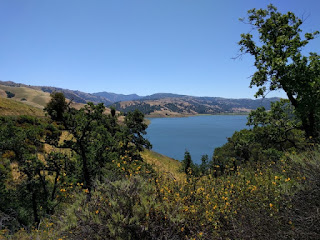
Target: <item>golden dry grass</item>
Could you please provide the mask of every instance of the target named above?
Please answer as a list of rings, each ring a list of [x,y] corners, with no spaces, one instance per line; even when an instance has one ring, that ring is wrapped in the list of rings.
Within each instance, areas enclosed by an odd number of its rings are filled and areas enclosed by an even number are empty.
[[[182,180],[186,177],[184,173],[180,171],[181,167],[181,162],[160,154],[156,152],[148,150],[144,150],[141,155],[144,161],[151,165],[154,169],[160,173],[162,173],[167,174],[172,176],[177,180]]]
[[[15,94],[15,95],[12,99],[20,102],[21,101],[24,103],[38,108],[43,109],[45,105],[49,102],[51,98],[49,93],[34,89],[26,87],[14,87],[2,85],[0,85],[0,89],[4,91],[9,91]],[[24,100],[22,101],[22,99],[26,99]]]
[[[24,102],[19,102],[14,100],[1,97],[0,98],[0,116],[8,116],[25,115],[29,115],[33,116],[44,117],[45,115],[43,111],[43,110],[40,109],[23,103]]]
[[[7,96],[7,95],[5,91],[6,90],[0,89],[0,90],[0,97],[6,98]]]

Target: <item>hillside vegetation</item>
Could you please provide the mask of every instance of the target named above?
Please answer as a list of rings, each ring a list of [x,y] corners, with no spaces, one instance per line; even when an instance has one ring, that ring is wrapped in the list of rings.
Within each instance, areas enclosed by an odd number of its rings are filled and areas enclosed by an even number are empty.
[[[262,106],[269,110],[271,102],[279,100],[278,98],[264,99],[255,100],[249,99],[228,99],[224,98],[202,97],[181,96],[165,97],[163,95],[157,95],[153,97],[147,97],[144,99],[133,101],[126,101],[113,104],[116,109],[125,113],[137,109],[145,114],[149,117],[172,117],[187,116],[201,114],[218,114],[243,113],[248,114],[250,111]]]
[[[41,117],[45,115],[44,114],[43,110],[40,109],[24,103],[10,99],[4,98],[5,97],[0,97],[0,115],[3,116],[7,116],[26,115],[37,116]]]
[[[242,52],[254,55],[257,69],[250,84],[259,88],[256,95],[281,88],[288,94],[288,99],[271,103],[269,111],[263,105],[250,112],[247,125],[252,127],[234,133],[223,146],[215,149],[212,159],[202,155],[201,164],[194,164],[187,150],[181,163],[150,151],[152,145],[145,137],[147,126],[141,111],[128,112],[119,122],[119,116],[113,107],[107,115],[104,104],[88,103],[79,109],[70,106],[63,93],[54,93],[45,108],[48,118],[29,116],[0,116],[0,239],[47,239],[51,240],[72,239],[147,239],[267,239],[320,239],[320,216],[319,212],[320,182],[320,57],[315,52],[303,57],[300,50],[320,32],[306,33],[304,38],[300,37],[302,21],[290,12],[282,15],[272,4],[265,9],[253,9],[248,11],[248,21],[257,31],[241,35],[240,48]],[[259,36],[261,47],[252,40],[254,32]],[[6,92],[8,97],[14,98],[16,94]]]

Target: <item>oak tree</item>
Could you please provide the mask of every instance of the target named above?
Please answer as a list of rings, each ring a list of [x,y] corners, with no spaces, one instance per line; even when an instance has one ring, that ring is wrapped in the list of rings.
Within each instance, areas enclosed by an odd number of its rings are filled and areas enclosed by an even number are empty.
[[[310,53],[307,57],[302,54],[303,48],[313,39],[319,34],[319,30],[312,33],[305,33],[303,38],[301,35],[303,21],[290,11],[285,14],[278,12],[276,7],[269,5],[266,10],[260,9],[253,9],[248,11],[248,16],[247,23],[253,27],[252,32],[245,34],[241,34],[241,39],[239,43],[241,52],[251,54],[256,59],[254,64],[257,69],[251,80],[250,87],[255,86],[259,88],[255,96],[264,96],[266,92],[281,89],[283,89],[291,103],[294,107],[297,115],[302,121],[302,126],[306,133],[306,137],[319,138],[320,120],[320,56],[316,53]],[[258,35],[252,35],[254,31]]]

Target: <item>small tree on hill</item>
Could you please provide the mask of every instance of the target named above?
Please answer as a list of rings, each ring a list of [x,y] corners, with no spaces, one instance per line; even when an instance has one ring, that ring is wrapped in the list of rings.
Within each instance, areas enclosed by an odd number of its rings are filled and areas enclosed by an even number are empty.
[[[200,172],[202,175],[206,175],[208,173],[209,167],[209,158],[207,154],[206,155],[202,155],[201,159],[201,163],[199,167]]]
[[[9,91],[5,91],[7,95],[7,98],[12,98],[16,95],[15,94]]]
[[[109,152],[105,149],[113,145],[113,141],[109,127],[109,121],[106,115],[103,114],[105,107],[102,103],[95,105],[90,102],[80,110],[70,109],[65,113],[63,121],[65,129],[73,136],[73,138],[64,140],[64,143],[59,147],[66,148],[70,148],[78,155],[80,162],[82,175],[84,183],[84,187],[91,191],[95,177],[101,175],[102,168],[107,161],[111,161],[109,158]]]
[[[147,125],[144,121],[144,114],[138,110],[132,111],[134,112],[129,112],[125,118],[125,125],[122,130],[121,139],[122,145],[118,152],[123,156],[127,154],[133,159],[138,160],[142,160],[140,153],[142,151],[146,148],[147,149],[151,149],[152,147],[151,143],[146,139],[144,137],[146,134]]]
[[[58,92],[51,93],[51,99],[47,105],[46,106],[44,110],[45,111],[48,113],[52,120],[58,121],[62,121],[64,112],[68,109],[67,108],[68,105],[65,98],[64,94],[59,92]]]
[[[190,152],[186,150],[184,156],[184,160],[182,162],[182,168],[184,169],[182,169],[185,173],[186,175],[190,175],[192,172],[193,167],[193,163],[191,157]]]

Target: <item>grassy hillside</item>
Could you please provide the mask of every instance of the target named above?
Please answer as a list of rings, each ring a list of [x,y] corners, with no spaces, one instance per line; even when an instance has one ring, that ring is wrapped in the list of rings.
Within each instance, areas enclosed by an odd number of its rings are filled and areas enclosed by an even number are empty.
[[[159,93],[144,97],[133,95],[127,95],[108,93],[103,93],[91,94],[79,91],[45,86],[32,86],[11,82],[0,81],[0,95],[5,97],[7,95],[5,91],[8,91],[15,94],[14,99],[20,101],[23,99],[26,103],[35,107],[43,108],[50,98],[50,93],[57,91],[63,93],[67,99],[72,99],[74,103],[81,104],[74,107],[79,108],[87,102],[102,103],[108,106],[117,99],[128,100],[119,102],[113,104],[117,110],[126,113],[138,109],[148,117],[181,117],[202,114],[245,114],[263,105],[268,111],[270,108],[270,102],[278,101],[280,98],[248,99],[232,99],[213,97],[198,97],[166,93]],[[127,101],[130,99],[137,99],[135,100]],[[105,97],[111,97],[111,100]]]
[[[160,154],[153,151],[147,150],[146,150],[141,154],[144,161],[153,166],[154,169],[158,172],[165,174],[169,177],[173,178],[177,180],[181,180],[184,179],[185,174],[180,171],[181,167],[181,162]]]
[[[250,99],[231,99],[210,97],[174,96],[161,98],[166,95],[160,94],[158,99],[157,94],[152,98],[148,99],[148,98],[132,101],[119,102],[114,104],[115,108],[120,111],[127,112],[138,109],[149,117],[179,117],[196,115],[201,114],[241,114],[248,113],[252,110],[254,110],[258,107],[263,106],[268,110],[271,102],[279,100],[278,98],[262,99],[258,99],[254,100]]]
[[[10,81],[1,81],[0,79],[0,85],[8,87],[26,88],[29,89],[46,93],[50,95],[50,93],[55,92],[60,92],[64,93],[65,97],[73,100],[73,102],[85,104],[87,102],[91,102],[98,103],[102,102],[106,105],[108,105],[112,103],[111,101],[103,97],[75,90],[72,90],[54,87],[46,86],[35,86],[18,83],[17,83]]]
[[[12,114],[15,115],[22,115],[22,114],[21,112],[20,114],[18,109],[23,109],[27,107],[23,106],[24,105],[28,105],[35,108],[40,109],[42,110],[50,100],[51,99],[50,94],[49,92],[45,92],[35,87],[19,86],[20,85],[9,86],[0,84],[0,97],[7,98],[7,94],[6,91],[14,94],[14,97],[10,98],[11,102],[12,101],[20,102],[23,105],[12,105],[13,103],[10,104],[10,108],[12,109],[12,113],[14,112],[18,114]],[[71,105],[73,107],[79,110],[81,108],[85,105],[84,103],[80,103],[75,101],[73,101]],[[109,108],[106,108],[105,113],[108,114],[111,112]],[[29,114],[28,113],[24,111],[25,113],[24,114],[31,115],[35,115],[31,113]],[[37,116],[41,116],[44,114],[37,114]],[[17,107],[15,110],[15,106],[19,106],[21,107]]]
[[[51,98],[50,99],[50,94],[42,91],[26,87],[14,87],[10,86],[0,85],[0,89],[4,91],[8,91],[15,94],[16,95],[10,99],[12,99],[18,101],[20,101],[31,106],[42,109]]]
[[[100,96],[96,96],[92,94],[87,93],[75,90],[71,90],[67,89],[53,87],[41,86],[43,87],[39,87],[42,91],[50,93],[55,92],[63,92],[66,98],[71,99],[75,102],[85,104],[86,102],[103,103],[106,105],[109,105],[113,103],[108,99]]]
[[[6,116],[23,115],[42,116],[44,116],[44,114],[43,110],[40,109],[26,104],[24,103],[2,97],[0,97],[0,116]]]

